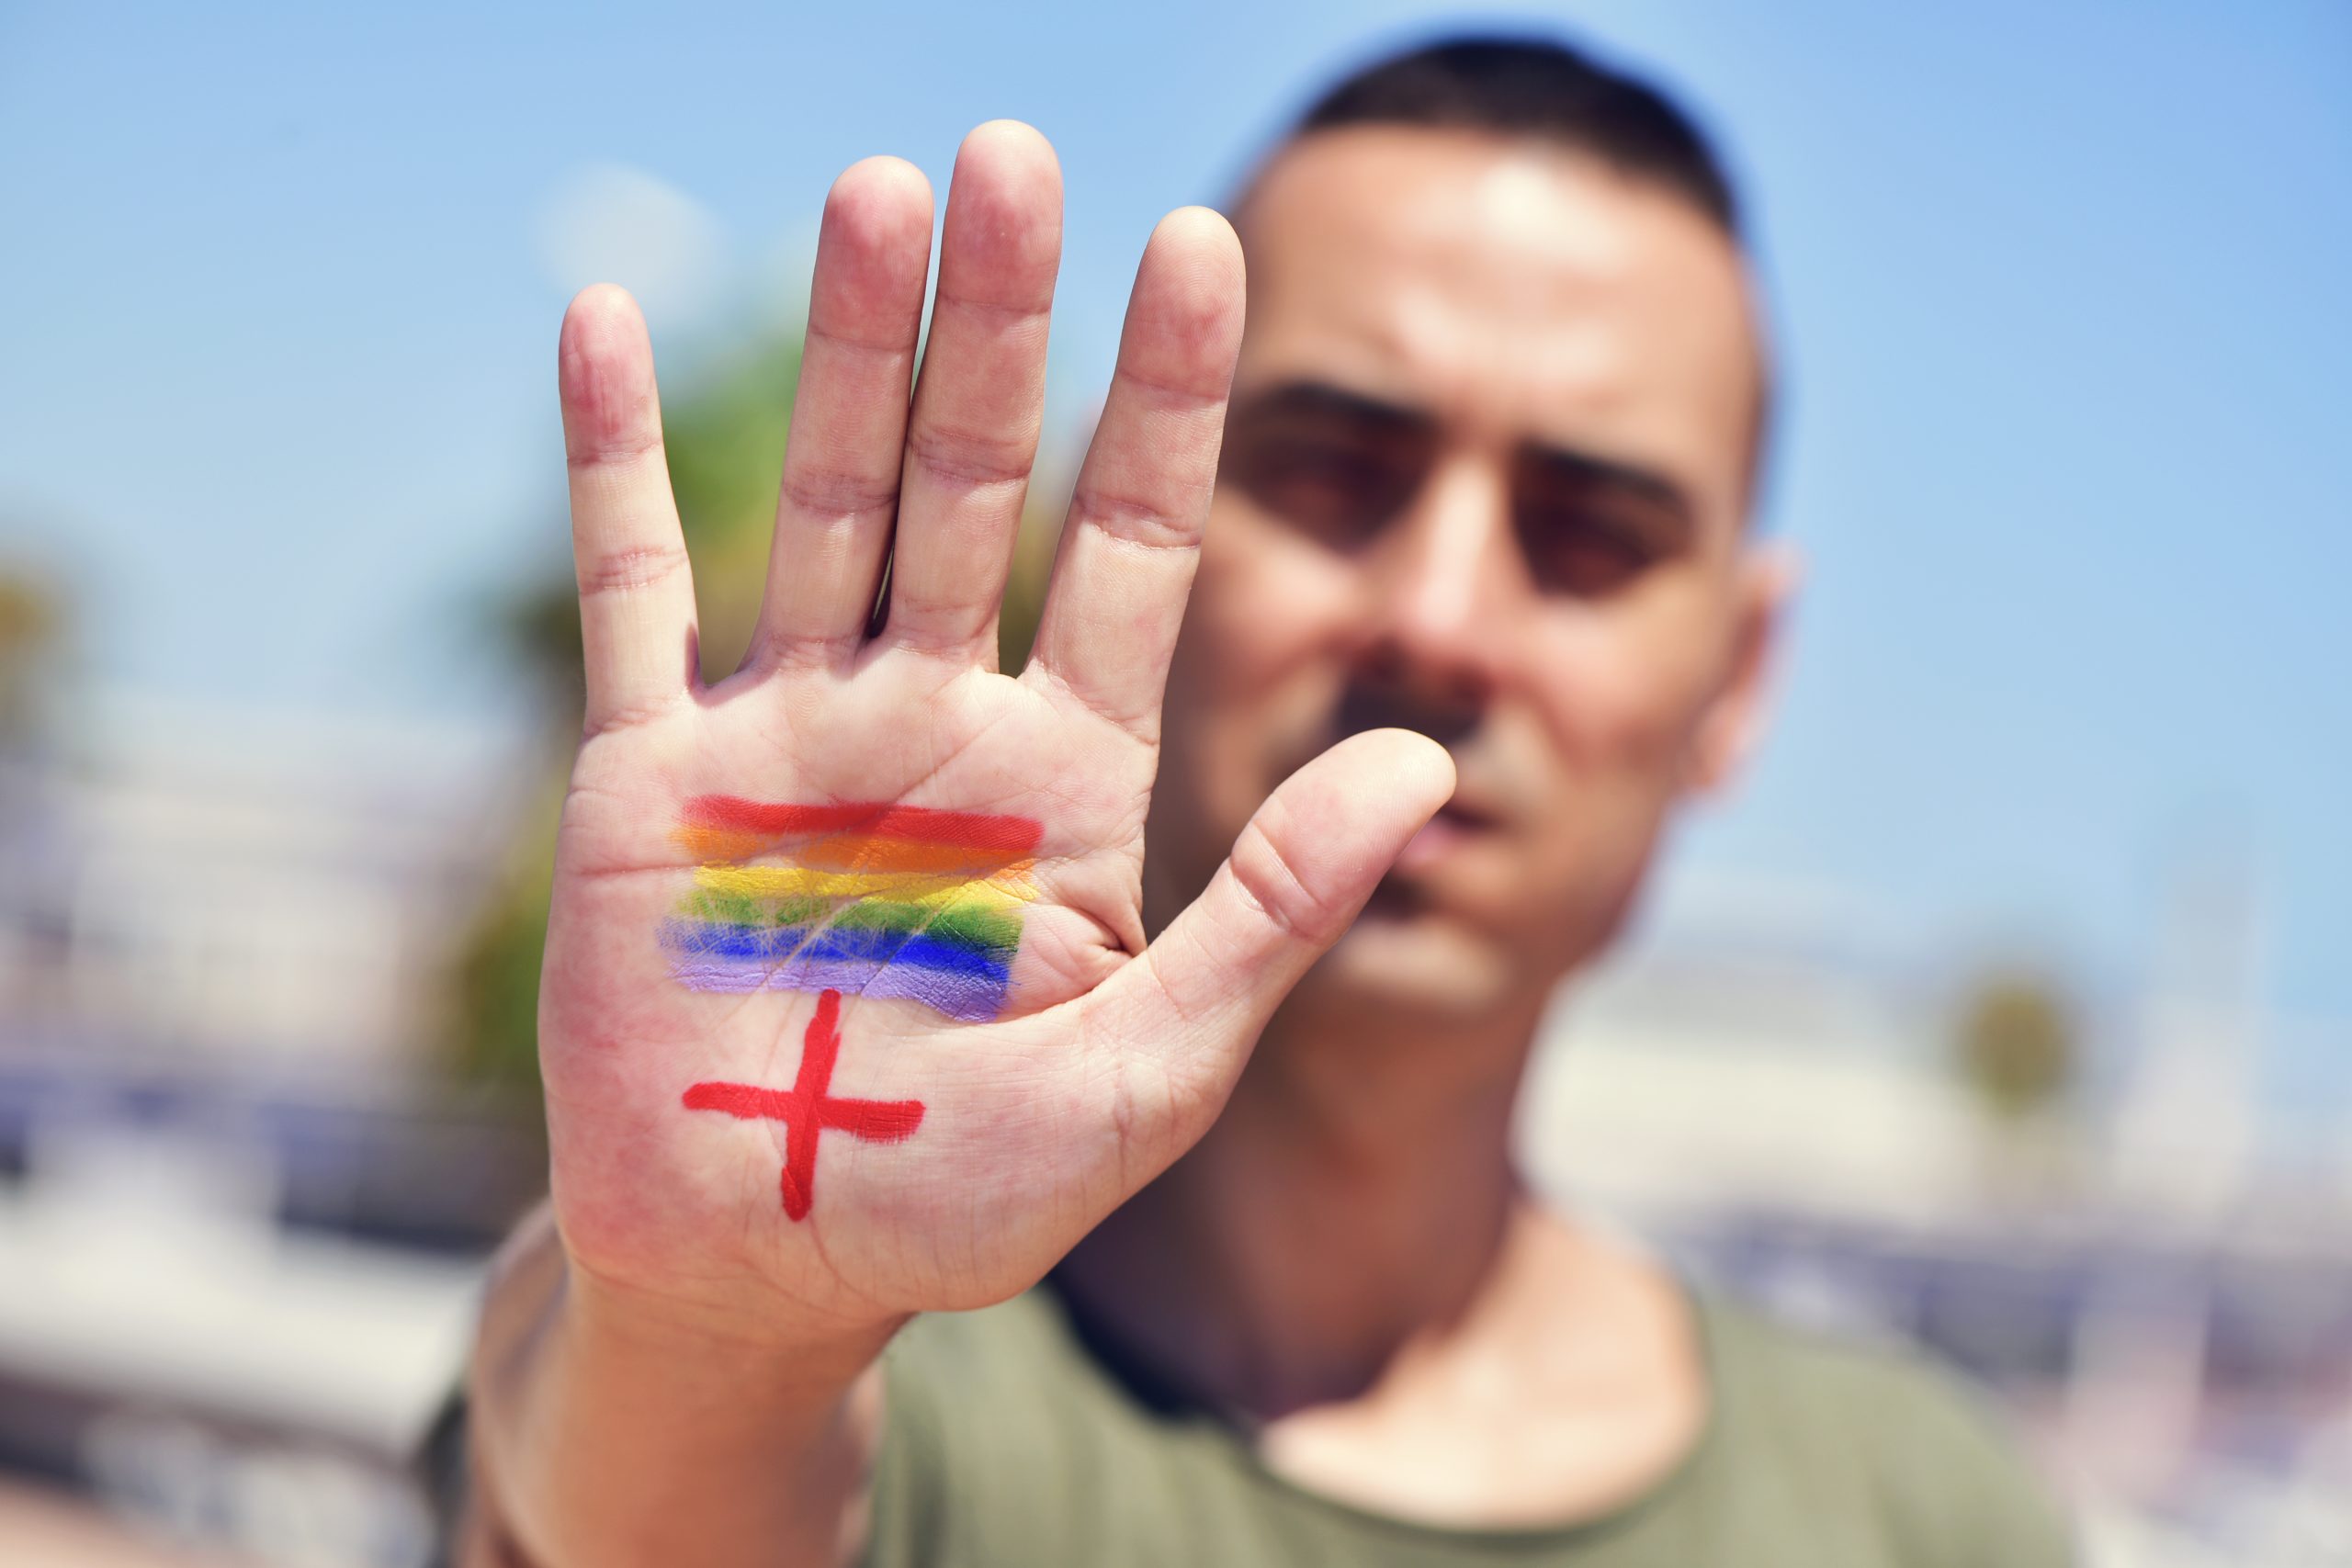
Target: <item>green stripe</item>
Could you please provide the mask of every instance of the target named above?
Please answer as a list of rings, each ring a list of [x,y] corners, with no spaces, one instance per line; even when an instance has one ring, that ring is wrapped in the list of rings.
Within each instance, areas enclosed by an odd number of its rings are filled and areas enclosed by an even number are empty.
[[[915,932],[979,949],[1009,951],[1017,946],[1023,924],[1018,912],[969,904],[948,903],[944,908],[870,898],[848,902],[812,897],[768,898],[697,890],[683,905],[680,912],[702,920],[743,927],[793,927],[826,924],[845,929]]]

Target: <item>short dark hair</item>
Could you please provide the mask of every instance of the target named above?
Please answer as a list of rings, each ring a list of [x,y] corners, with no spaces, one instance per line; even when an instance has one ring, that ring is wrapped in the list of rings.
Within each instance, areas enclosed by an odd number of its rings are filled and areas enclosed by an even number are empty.
[[[1687,200],[1736,242],[1740,236],[1739,207],[1733,186],[1710,140],[1685,110],[1651,84],[1605,65],[1554,39],[1498,36],[1459,36],[1419,47],[1360,68],[1329,89],[1294,126],[1292,139],[1345,127],[1387,125],[1466,130],[1555,143],[1594,156],[1626,175],[1652,182]]]
[[[1714,144],[1691,116],[1660,87],[1597,61],[1564,41],[1540,36],[1464,35],[1441,39],[1362,65],[1324,92],[1292,127],[1283,145],[1325,130],[1382,125],[1471,131],[1543,142],[1580,152],[1679,197],[1714,225],[1736,248],[1746,249],[1738,196]],[[1774,377],[1758,326],[1758,373],[1748,459],[1751,492],[1762,480],[1776,404]]]

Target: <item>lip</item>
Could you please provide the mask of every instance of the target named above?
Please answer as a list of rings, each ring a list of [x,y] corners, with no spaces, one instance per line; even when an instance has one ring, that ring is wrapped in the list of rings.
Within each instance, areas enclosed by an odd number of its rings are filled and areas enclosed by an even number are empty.
[[[1450,801],[1409,840],[1395,863],[1398,870],[1408,874],[1436,865],[1477,839],[1495,830],[1499,825],[1490,814],[1474,805]]]
[[[1500,817],[1475,795],[1470,795],[1458,789],[1455,795],[1441,807],[1435,818],[1451,821],[1468,832],[1482,832],[1497,829],[1502,825]]]

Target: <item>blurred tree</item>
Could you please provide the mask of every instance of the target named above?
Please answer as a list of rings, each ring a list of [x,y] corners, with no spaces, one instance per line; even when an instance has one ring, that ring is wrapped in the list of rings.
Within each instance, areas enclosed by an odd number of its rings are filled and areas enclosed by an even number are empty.
[[[35,726],[36,709],[42,688],[41,671],[45,661],[61,639],[64,622],[63,604],[55,585],[25,568],[0,564],[0,752],[24,744]]]
[[[536,1097],[536,1011],[557,821],[578,729],[582,651],[575,591],[568,573],[516,597],[497,616],[502,640],[548,695],[547,782],[512,840],[521,848],[497,881],[463,942],[450,1000],[456,1071],[469,1080]],[[686,395],[663,406],[667,457],[695,581],[704,676],[714,681],[735,670],[750,642],[763,590],[801,344],[796,337],[774,337],[709,374]],[[1019,669],[1034,636],[1054,536],[1031,519],[1024,524],[1000,635],[1004,668]]]
[[[747,647],[759,602],[799,357],[797,340],[772,340],[715,372],[682,400],[664,402],[664,433],[672,479],[695,575],[705,678],[715,679],[734,668]],[[525,596],[511,608],[503,628],[514,651],[562,702],[562,723],[569,731],[579,695],[581,648],[575,592],[568,574]]]
[[[2016,970],[1989,974],[1976,981],[1962,1008],[1957,1039],[1958,1065],[1962,1077],[1989,1110],[2004,1121],[2018,1122],[2056,1108],[2072,1089],[2080,1066],[2076,1027],[2072,1009],[2057,986],[2040,975]]]

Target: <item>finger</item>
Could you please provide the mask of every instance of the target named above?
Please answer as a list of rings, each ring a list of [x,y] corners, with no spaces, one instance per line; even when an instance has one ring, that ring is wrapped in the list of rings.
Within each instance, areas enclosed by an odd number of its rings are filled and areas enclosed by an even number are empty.
[[[1041,424],[1048,324],[1061,239],[1061,179],[1054,151],[1038,131],[1016,121],[997,121],[974,130],[959,152],[942,235],[939,283],[907,441],[898,526],[892,552],[886,637],[920,649],[993,663],[996,622]]]
[[[919,170],[899,159],[872,158],[853,166],[837,180],[829,196],[822,222],[764,598],[749,662],[812,657],[839,662],[861,645],[875,604],[897,504],[910,384],[928,272],[933,214],[930,186]]]
[[[1089,707],[1137,734],[1155,738],[1166,674],[1194,570],[1214,486],[1226,404],[1243,325],[1244,276],[1239,243],[1224,218],[1198,208],[1179,210],[1161,220],[1140,264],[1113,383],[1067,519],[1027,678],[1058,683]]]
[[[589,733],[652,715],[684,697],[695,679],[695,609],[690,568],[670,486],[650,348],[642,317],[625,290],[603,284],[582,291],[567,310],[560,338],[559,370],[586,677],[586,728]]]
[[[1217,1092],[1191,1098],[1214,1111],[1280,1001],[1322,954],[1344,933],[1405,844],[1453,792],[1453,763],[1442,746],[1411,731],[1388,729],[1351,736],[1293,775],[1261,807],[1201,897],[1180,914],[1137,960],[1117,972],[1088,999],[1088,1027],[1133,1051],[1162,1057],[1171,1073],[1214,1083]]]

